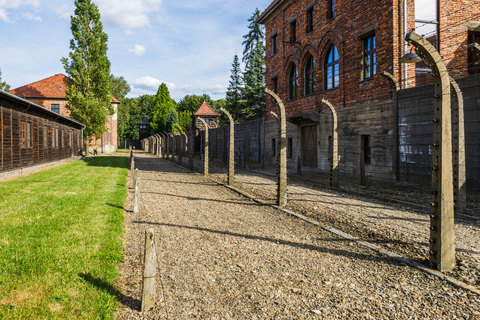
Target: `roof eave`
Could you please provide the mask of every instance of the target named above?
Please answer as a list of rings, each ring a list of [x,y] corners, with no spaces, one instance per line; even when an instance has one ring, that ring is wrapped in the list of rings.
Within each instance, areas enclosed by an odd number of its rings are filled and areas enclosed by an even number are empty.
[[[277,0],[268,7],[257,19],[257,23],[265,25],[267,24],[271,21],[290,4],[294,1],[292,0]]]

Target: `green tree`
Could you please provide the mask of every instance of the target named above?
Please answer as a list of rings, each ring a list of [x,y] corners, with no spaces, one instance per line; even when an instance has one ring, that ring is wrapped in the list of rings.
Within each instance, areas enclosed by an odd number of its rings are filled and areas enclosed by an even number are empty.
[[[123,76],[117,77],[116,77],[112,74],[111,73],[110,78],[111,92],[112,96],[119,100],[121,103],[126,96],[131,90],[131,89],[126,80],[125,80]]]
[[[118,117],[117,126],[117,136],[119,140],[122,140],[126,138],[126,134],[128,126],[130,119],[130,105],[126,103],[125,99],[123,99],[122,103],[118,105],[117,113]]]
[[[257,22],[260,12],[258,8],[256,8],[252,15],[248,20],[249,22],[248,28],[249,30],[247,34],[242,37],[245,39],[242,43],[244,46],[243,58],[242,59],[244,63],[248,66],[250,62],[251,56],[257,44],[258,43],[263,42],[265,38],[264,33],[264,27]]]
[[[10,85],[8,84],[4,81],[2,81],[1,74],[1,68],[0,71],[0,90],[7,91],[11,90],[10,89]]]
[[[191,111],[192,113],[196,112],[199,107],[205,102],[211,106],[212,106],[213,102],[211,98],[208,94],[204,94],[202,95],[187,95],[178,102],[177,107],[177,111],[181,112],[186,111]]]
[[[178,116],[178,123],[181,127],[183,131],[183,132],[187,132],[189,130],[189,126],[191,126],[192,122],[192,118],[193,112],[191,111],[185,110],[187,111],[179,111],[177,112]]]
[[[156,100],[156,95],[143,95],[138,98],[138,101],[140,109],[140,114],[142,115],[142,119],[138,120],[140,121],[146,116],[149,118],[155,106]]]
[[[143,114],[142,109],[140,105],[139,99],[135,98],[125,98],[122,103],[128,111],[128,121],[124,132],[123,139],[139,139],[139,129],[138,124],[146,115]]]
[[[101,136],[107,129],[105,125],[109,116],[115,112],[111,102],[110,69],[110,62],[107,56],[108,35],[103,31],[103,26],[100,20],[100,13],[97,6],[89,0],[75,0],[75,15],[71,17],[71,30],[74,38],[70,41],[70,47],[69,60],[65,57],[61,59],[68,77],[67,81],[66,96],[68,102],[66,107],[70,110],[73,119],[86,125],[84,132],[85,142],[87,146],[89,136]],[[85,152],[88,156],[88,147]]]
[[[178,119],[175,108],[175,103],[170,97],[169,91],[165,83],[162,83],[159,87],[156,96],[155,105],[151,114],[150,121],[151,133],[153,134],[161,132],[171,130],[174,123],[178,123]]]
[[[242,108],[241,103],[243,88],[242,86],[243,82],[242,77],[242,71],[240,67],[240,63],[237,54],[235,54],[232,66],[230,79],[226,94],[226,110],[233,114],[238,114]]]
[[[255,116],[255,112],[251,106],[258,105],[265,108],[265,53],[263,42],[258,42],[255,47],[250,60],[250,64],[246,67],[243,80],[245,85],[243,91],[243,108],[241,111],[247,118],[251,118]]]

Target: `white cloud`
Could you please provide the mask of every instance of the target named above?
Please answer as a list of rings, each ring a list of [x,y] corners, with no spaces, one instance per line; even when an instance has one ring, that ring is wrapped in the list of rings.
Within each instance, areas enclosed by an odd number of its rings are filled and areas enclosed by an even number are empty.
[[[159,11],[161,6],[162,0],[98,0],[98,6],[102,16],[102,20],[105,24],[110,26],[131,29],[137,28],[150,25],[150,20],[148,14]]]
[[[142,56],[145,52],[146,51],[145,47],[144,47],[141,45],[136,44],[134,48],[135,49],[129,49],[129,51],[134,53],[134,54],[138,56]]]
[[[34,21],[42,21],[42,18],[38,16],[36,16],[31,13],[23,13],[22,16],[24,19]]]
[[[165,83],[169,89],[169,90],[173,90],[175,88],[175,84],[173,83],[169,83],[150,76],[144,76],[135,80],[133,83],[134,87],[149,91],[154,91],[156,92],[159,86],[163,83]]]
[[[70,17],[74,14],[74,10],[73,7],[71,8],[66,4],[63,5],[57,8],[56,9],[55,11],[58,16],[62,19],[70,19]]]
[[[39,0],[0,0],[0,21],[3,21],[8,23],[12,22],[12,21],[9,16],[8,10],[13,9],[17,9],[21,6],[32,6],[35,8],[41,7],[40,6]]]
[[[129,29],[126,29],[123,31],[126,36],[130,36],[135,34],[133,30]]]

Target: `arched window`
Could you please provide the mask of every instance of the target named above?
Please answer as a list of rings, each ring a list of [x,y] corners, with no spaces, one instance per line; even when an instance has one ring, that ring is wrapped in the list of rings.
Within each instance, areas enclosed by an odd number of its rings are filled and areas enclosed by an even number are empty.
[[[333,44],[327,52],[326,57],[324,61],[324,77],[325,81],[324,88],[326,89],[330,89],[338,87],[339,81],[339,57],[337,49]]]
[[[304,76],[305,74],[305,95],[308,95],[314,93],[316,88],[316,66],[314,58],[310,55],[307,60],[306,62]]]
[[[295,65],[292,65],[289,72],[288,81],[289,87],[288,85],[289,91],[289,100],[297,99],[298,95],[298,73],[297,69]]]

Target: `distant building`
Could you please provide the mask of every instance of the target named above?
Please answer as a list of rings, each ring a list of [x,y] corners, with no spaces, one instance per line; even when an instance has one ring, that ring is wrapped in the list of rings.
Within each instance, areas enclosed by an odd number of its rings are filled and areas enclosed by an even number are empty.
[[[141,122],[140,121],[137,125],[139,126],[139,140],[143,140],[143,139],[148,137],[149,136],[148,131],[149,122],[148,117],[144,117]]]
[[[58,74],[51,77],[8,91],[9,93],[41,106],[62,116],[70,117],[70,111],[66,108],[67,102],[65,91],[67,84],[67,76],[62,74]],[[109,116],[108,121],[106,124],[108,131],[104,133],[102,137],[95,139],[95,137],[91,137],[89,143],[91,149],[96,144],[100,152],[113,152],[117,150],[117,108],[120,103],[117,99],[112,96],[112,103],[114,106],[115,113]]]
[[[203,103],[199,108],[192,116],[193,121],[192,126],[201,130],[203,130],[203,124],[199,118],[203,118],[205,122],[209,125],[209,128],[216,128],[218,124],[218,120],[217,120],[220,115],[214,111],[212,107],[211,107],[205,102],[203,102]]]
[[[0,181],[39,170],[39,166],[45,167],[52,163],[74,158],[80,155],[84,125],[64,116],[55,113],[31,102],[0,90]]]

